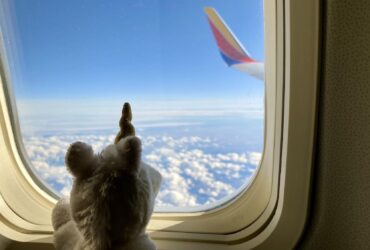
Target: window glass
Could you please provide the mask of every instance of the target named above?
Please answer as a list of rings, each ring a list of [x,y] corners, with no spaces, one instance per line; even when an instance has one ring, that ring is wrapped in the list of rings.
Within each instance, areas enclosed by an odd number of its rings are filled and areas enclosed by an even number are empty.
[[[1,1],[1,23],[2,41],[6,53],[2,55],[9,69],[8,83],[13,89],[20,127],[22,142],[33,171],[55,191],[61,195],[68,195],[73,181],[65,168],[64,157],[66,150],[71,143],[78,140],[90,143],[97,152],[114,141],[123,102],[130,102],[133,110],[133,123],[143,144],[143,160],[159,170],[164,178],[158,198],[156,207],[162,209],[194,207],[214,204],[218,201],[230,198],[249,183],[260,162],[264,139],[264,89],[263,72],[264,50],[263,5],[262,0],[207,0],[199,1],[177,0],[129,0],[125,1],[81,0],[52,1],[36,0]]]

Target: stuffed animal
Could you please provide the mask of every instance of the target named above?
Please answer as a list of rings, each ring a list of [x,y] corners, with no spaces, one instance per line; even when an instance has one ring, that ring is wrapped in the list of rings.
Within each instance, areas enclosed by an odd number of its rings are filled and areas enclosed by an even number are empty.
[[[153,210],[155,198],[159,190],[161,179],[160,173],[150,166],[141,161],[141,140],[135,136],[135,130],[131,123],[132,118],[130,105],[125,102],[120,123],[121,129],[116,138],[115,143],[106,147],[100,154],[96,155],[89,144],[81,142],[75,142],[69,147],[65,159],[68,171],[75,177],[69,200],[63,199],[58,202],[53,210],[52,217],[52,223],[54,230],[54,243],[57,250],[88,249],[101,250],[110,249],[149,250],[157,249],[145,231]]]

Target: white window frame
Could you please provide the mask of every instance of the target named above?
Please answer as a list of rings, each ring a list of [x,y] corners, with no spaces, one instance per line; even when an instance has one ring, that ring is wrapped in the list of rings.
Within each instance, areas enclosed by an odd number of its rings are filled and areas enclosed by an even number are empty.
[[[252,248],[273,249],[276,243],[282,248],[291,249],[299,238],[304,226],[307,210],[313,147],[314,143],[319,49],[319,0],[304,1],[286,0],[264,0],[265,24],[265,77],[266,81],[265,96],[265,135],[264,150],[260,166],[252,182],[233,200],[207,211],[182,213],[155,213],[148,227],[150,233],[160,249],[248,249]],[[33,178],[20,154],[23,150],[19,142],[19,129],[14,111],[14,100],[10,89],[6,82],[4,67],[1,68],[0,110],[0,233],[9,239],[28,242],[52,242],[51,211],[56,201],[55,197],[49,192],[40,187],[40,183]]]

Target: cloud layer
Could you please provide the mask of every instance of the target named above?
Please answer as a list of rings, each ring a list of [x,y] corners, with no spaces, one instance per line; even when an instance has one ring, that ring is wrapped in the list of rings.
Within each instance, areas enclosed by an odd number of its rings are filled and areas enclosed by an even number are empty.
[[[259,164],[261,157],[261,153],[255,152],[238,153],[221,150],[222,146],[208,137],[188,136],[177,137],[167,136],[150,136],[142,138],[143,148],[143,160],[159,170],[162,174],[164,179],[157,200],[156,208],[181,207],[195,207],[200,205],[209,204],[233,194],[238,189],[249,180]],[[93,135],[74,135],[62,136],[32,136],[24,138],[25,147],[29,158],[38,175],[52,187],[63,195],[68,195],[72,184],[72,180],[64,165],[64,157],[66,150],[71,143],[78,140],[91,144],[97,153],[114,140],[114,135],[99,136]]]

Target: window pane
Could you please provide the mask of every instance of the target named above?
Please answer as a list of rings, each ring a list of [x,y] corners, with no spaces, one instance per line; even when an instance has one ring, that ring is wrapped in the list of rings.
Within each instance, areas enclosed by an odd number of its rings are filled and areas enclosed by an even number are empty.
[[[263,69],[264,53],[263,4],[262,0],[208,1],[169,0],[85,1],[71,1],[16,0],[1,2],[1,18],[2,34],[10,75],[9,83],[14,91],[23,143],[32,168],[40,178],[61,195],[68,195],[73,181],[64,164],[64,156],[67,148],[73,141],[84,141],[92,145],[96,152],[112,142],[117,131],[122,105],[126,101],[130,102],[133,109],[133,123],[143,143],[143,160],[155,167],[162,173],[164,180],[157,201],[157,209],[182,208],[213,204],[231,197],[248,184],[260,162],[264,136],[264,94]],[[221,16],[230,29],[224,25]]]

